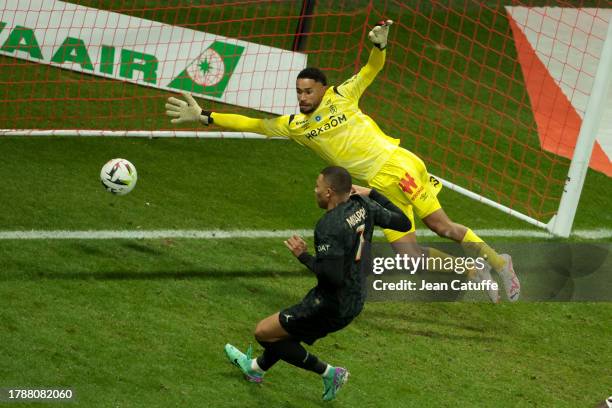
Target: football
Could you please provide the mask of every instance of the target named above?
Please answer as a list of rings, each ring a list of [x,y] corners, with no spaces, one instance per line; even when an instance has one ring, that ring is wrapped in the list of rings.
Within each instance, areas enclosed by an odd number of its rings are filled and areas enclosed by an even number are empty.
[[[102,184],[106,190],[116,195],[125,195],[132,191],[136,184],[137,180],[137,172],[135,166],[127,160],[118,158],[109,161],[103,166],[100,173],[100,177]]]

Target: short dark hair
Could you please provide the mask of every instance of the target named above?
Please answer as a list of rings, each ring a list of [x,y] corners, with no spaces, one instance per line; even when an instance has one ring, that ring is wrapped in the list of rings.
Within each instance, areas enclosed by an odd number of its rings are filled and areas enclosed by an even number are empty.
[[[319,68],[311,67],[307,67],[298,73],[297,79],[305,78],[306,79],[311,79],[322,84],[323,86],[327,86],[327,79],[325,75]]]
[[[321,172],[325,180],[336,193],[341,194],[346,194],[351,192],[352,186],[352,178],[349,172],[345,168],[338,166],[331,166],[324,168]]]

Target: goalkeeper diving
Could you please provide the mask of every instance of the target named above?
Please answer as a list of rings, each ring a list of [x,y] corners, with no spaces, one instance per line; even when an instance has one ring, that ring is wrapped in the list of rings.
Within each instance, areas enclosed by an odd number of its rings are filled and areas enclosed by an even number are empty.
[[[328,85],[326,76],[319,68],[307,67],[299,73],[295,82],[300,113],[268,119],[251,118],[243,115],[222,113],[203,110],[189,93],[183,93],[185,101],[171,96],[166,105],[166,113],[174,124],[199,122],[204,125],[213,124],[230,130],[257,133],[271,137],[285,137],[311,149],[331,165],[345,167],[353,177],[367,182],[368,186],[381,192],[406,214],[413,226],[408,232],[402,232],[386,229],[384,233],[396,252],[410,256],[422,256],[440,260],[439,265],[452,256],[434,248],[422,248],[417,245],[414,217],[419,217],[427,227],[438,235],[461,244],[467,254],[485,259],[484,267],[468,271],[467,277],[478,282],[494,281],[490,272],[491,268],[499,274],[509,301],[517,301],[520,294],[520,284],[512,265],[512,258],[506,254],[499,254],[470,229],[452,221],[442,208],[437,196],[441,186],[440,182],[429,174],[423,161],[412,152],[399,146],[400,141],[385,134],[369,116],[362,112],[358,105],[361,96],[384,66],[387,50],[389,31],[393,21],[388,20],[379,22],[370,32],[368,36],[373,45],[367,64],[355,75],[338,86]],[[489,285],[488,296],[495,304],[500,300],[496,284]],[[353,193],[363,194],[356,186]]]

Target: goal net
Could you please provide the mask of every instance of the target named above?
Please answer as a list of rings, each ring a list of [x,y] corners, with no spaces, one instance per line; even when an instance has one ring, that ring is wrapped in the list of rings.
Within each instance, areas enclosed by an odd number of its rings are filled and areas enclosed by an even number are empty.
[[[365,63],[371,46],[366,36],[370,27],[382,18],[393,18],[386,65],[362,98],[360,105],[388,135],[401,139],[403,146],[421,156],[431,172],[443,179],[448,186],[542,227],[556,213],[603,49],[611,14],[607,0],[590,1],[587,8],[570,1],[546,2],[547,7],[537,7],[529,2],[464,1],[234,0],[223,1],[105,0],[4,0],[0,6],[0,121],[3,134],[59,134],[130,135],[205,136],[202,128],[172,127],[164,114],[164,103],[170,92],[189,90],[201,98],[207,109],[263,117],[296,112],[294,77],[305,65],[322,67],[332,83],[341,83]],[[591,166],[605,174],[612,175],[605,144],[596,141]]]

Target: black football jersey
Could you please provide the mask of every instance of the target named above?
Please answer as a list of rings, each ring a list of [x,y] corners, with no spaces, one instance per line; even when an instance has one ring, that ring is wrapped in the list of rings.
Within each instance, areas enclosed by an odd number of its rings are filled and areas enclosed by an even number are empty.
[[[391,225],[393,213],[370,198],[357,195],[352,195],[348,201],[327,212],[317,223],[314,235],[316,258],[318,262],[327,259],[342,259],[342,270],[333,272],[342,274],[342,282],[340,286],[332,284],[326,275],[317,275],[318,283],[314,291],[327,310],[337,318],[354,317],[362,310],[365,299],[365,275],[362,271],[362,260],[369,258],[369,254],[365,253],[369,248],[375,225],[386,228]]]

